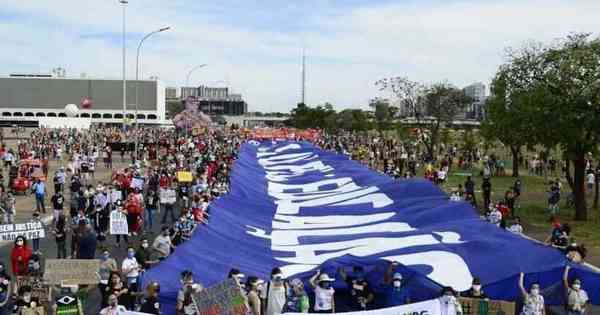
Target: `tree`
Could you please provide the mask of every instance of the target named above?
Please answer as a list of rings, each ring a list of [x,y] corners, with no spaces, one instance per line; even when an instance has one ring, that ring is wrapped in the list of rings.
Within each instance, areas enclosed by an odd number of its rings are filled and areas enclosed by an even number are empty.
[[[390,129],[395,115],[398,109],[390,105],[388,100],[379,98],[373,98],[369,103],[369,105],[374,111],[375,120],[377,124],[377,129],[380,131]]]
[[[435,149],[438,143],[440,130],[445,126],[450,125],[454,117],[470,103],[470,98],[466,96],[462,90],[453,87],[446,83],[438,83],[428,87],[423,84],[410,80],[404,77],[395,77],[377,81],[375,86],[379,86],[381,90],[389,91],[396,97],[399,104],[400,112],[401,116],[407,116],[415,120],[419,134],[428,136],[422,139],[430,159],[435,159]]]
[[[509,106],[523,106],[517,114],[527,126],[527,133],[533,137],[536,142],[550,148],[559,145],[562,149],[567,160],[566,177],[575,197],[575,220],[587,220],[588,215],[584,189],[585,179],[586,153],[596,151],[600,136],[600,73],[600,39],[592,39],[589,34],[574,34],[568,36],[563,40],[547,46],[539,45],[532,45],[510,52],[508,66],[523,69],[516,78],[516,82],[525,83],[518,88],[509,88],[507,98],[512,101]],[[571,173],[571,162],[573,166],[573,177]]]
[[[535,142],[532,138],[529,127],[530,115],[527,105],[530,98],[528,94],[528,89],[531,85],[531,76],[527,75],[531,68],[529,63],[521,59],[520,62],[516,62],[501,66],[491,85],[491,95],[486,104],[486,109],[487,115],[481,125],[481,130],[484,137],[489,140],[498,140],[511,149],[512,161],[512,177],[519,177],[519,158],[521,154],[521,148],[525,145]]]
[[[167,116],[171,118],[175,117],[178,113],[182,112],[185,108],[185,103],[184,105],[183,101],[175,100],[177,101],[168,101],[166,105],[167,112]]]

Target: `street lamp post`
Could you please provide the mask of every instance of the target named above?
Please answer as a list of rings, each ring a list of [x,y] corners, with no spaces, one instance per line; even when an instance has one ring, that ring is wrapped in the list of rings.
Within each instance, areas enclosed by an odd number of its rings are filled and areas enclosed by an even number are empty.
[[[123,128],[125,128],[126,108],[126,6],[129,2],[126,0],[119,0],[119,2],[122,6],[122,12],[123,10],[122,17],[122,73],[123,97],[122,101],[123,109]]]
[[[136,69],[135,100],[135,155],[135,159],[137,162],[138,154],[139,134],[138,127],[139,127],[138,123],[139,97],[138,93],[139,81],[139,63],[141,48],[144,41],[151,36],[158,33],[169,30],[171,27],[164,27],[160,29],[147,34],[141,39],[137,48],[136,65]]]
[[[189,79],[192,73],[193,72],[198,69],[206,66],[206,64],[201,64],[192,68],[188,73],[186,77],[186,87],[189,87]]]

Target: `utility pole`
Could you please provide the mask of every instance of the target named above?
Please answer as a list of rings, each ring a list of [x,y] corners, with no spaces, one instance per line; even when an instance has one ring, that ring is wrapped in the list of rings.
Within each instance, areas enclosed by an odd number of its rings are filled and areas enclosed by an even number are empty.
[[[305,104],[305,91],[306,79],[305,66],[306,68],[305,59],[305,49],[303,46],[302,51],[302,71],[301,78],[302,82],[301,89],[301,103],[304,104]]]

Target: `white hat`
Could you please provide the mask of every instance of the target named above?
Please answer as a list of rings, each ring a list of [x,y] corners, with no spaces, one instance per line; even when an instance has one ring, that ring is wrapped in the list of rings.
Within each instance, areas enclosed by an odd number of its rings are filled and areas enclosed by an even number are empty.
[[[330,278],[328,274],[324,273],[323,273],[319,276],[318,281],[319,282],[333,282],[336,280],[331,278]]]

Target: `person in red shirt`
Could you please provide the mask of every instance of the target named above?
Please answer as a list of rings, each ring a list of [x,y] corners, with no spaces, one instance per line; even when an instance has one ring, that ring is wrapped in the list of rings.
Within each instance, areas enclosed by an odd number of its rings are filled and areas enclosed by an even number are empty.
[[[26,239],[22,236],[18,236],[15,240],[15,244],[11,251],[11,257],[12,269],[13,275],[22,276],[27,274],[29,265],[29,261],[32,255],[32,250],[27,245]]]
[[[506,205],[504,201],[499,201],[497,206],[498,210],[502,213],[502,217],[503,219],[507,219],[509,215],[510,211],[510,209]]]

